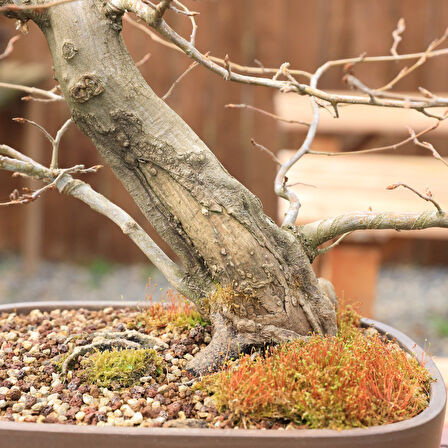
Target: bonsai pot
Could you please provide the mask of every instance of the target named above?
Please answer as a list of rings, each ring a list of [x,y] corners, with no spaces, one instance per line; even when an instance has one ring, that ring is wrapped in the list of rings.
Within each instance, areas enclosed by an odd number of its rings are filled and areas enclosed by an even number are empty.
[[[384,324],[364,318],[361,325],[373,327],[390,338],[396,340],[403,349],[425,363],[426,367],[435,381],[431,384],[429,405],[424,411],[409,420],[378,426],[338,431],[321,429],[287,430],[245,430],[150,428],[104,427],[72,425],[24,423],[0,421],[0,448],[43,448],[116,448],[120,447],[143,448],[153,447],[162,448],[209,448],[249,447],[270,448],[315,448],[319,447],[344,448],[348,447],[365,448],[440,448],[446,402],[446,392],[443,380],[436,366],[420,347],[402,333]],[[26,303],[0,305],[0,313],[15,312],[19,314],[25,314],[37,308],[44,312],[56,309],[75,309],[84,308],[94,310],[110,307],[137,307],[137,302],[34,302]]]

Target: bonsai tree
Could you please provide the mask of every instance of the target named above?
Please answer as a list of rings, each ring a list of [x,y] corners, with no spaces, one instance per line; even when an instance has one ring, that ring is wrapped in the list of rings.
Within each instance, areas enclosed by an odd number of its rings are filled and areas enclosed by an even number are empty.
[[[45,132],[54,147],[51,162],[47,168],[7,145],[0,146],[0,168],[42,180],[46,185],[36,191],[14,192],[8,205],[31,202],[51,187],[75,197],[114,221],[164,275],[171,285],[193,302],[212,323],[214,331],[211,343],[190,362],[189,367],[193,372],[202,372],[218,364],[226,356],[232,356],[251,347],[303,337],[311,333],[336,334],[336,297],[330,283],[316,277],[312,265],[323,243],[336,239],[335,245],[348,233],[361,229],[411,230],[448,226],[448,216],[429,194],[416,193],[435,204],[434,210],[415,214],[360,212],[330,218],[302,226],[295,226],[301,202],[287,179],[288,170],[306,154],[311,152],[322,108],[330,108],[338,117],[340,105],[352,104],[412,109],[435,119],[435,125],[417,134],[413,132],[402,144],[411,141],[426,148],[441,160],[435,148],[418,139],[446,117],[432,112],[432,108],[448,106],[448,98],[438,97],[425,90],[411,97],[389,92],[396,83],[430,58],[448,54],[448,49],[438,49],[448,34],[433,42],[423,53],[398,54],[397,48],[404,27],[402,22],[396,27],[391,55],[376,57],[361,56],[350,59],[327,62],[312,73],[291,69],[286,62],[278,68],[246,67],[202,53],[195,45],[196,28],[195,13],[176,0],[162,0],[156,3],[144,0],[63,0],[47,3],[31,0],[23,3],[0,0],[1,11],[24,28],[30,19],[39,26],[48,41],[58,87],[50,91],[14,85],[1,85],[22,90],[42,99],[67,102],[72,116],[54,137]],[[314,112],[312,123],[304,123],[308,130],[305,139],[293,157],[279,167],[274,186],[276,194],[290,204],[281,226],[264,214],[260,200],[226,171],[213,154],[184,121],[147,84],[131,59],[120,35],[123,19],[130,20],[126,14],[131,12],[148,26],[147,30],[164,46],[182,51],[193,61],[228,81],[267,87],[308,97]],[[72,121],[88,136],[152,225],[178,256],[180,266],[170,259],[130,216],[82,181],[73,177],[100,168],[79,166],[64,168],[58,167],[58,149],[62,135]],[[412,63],[382,89],[371,89],[355,76],[353,68],[356,64],[405,60]],[[345,81],[360,93],[336,95],[318,89],[319,80],[326,71],[334,66],[345,67]],[[189,39],[182,38],[164,19],[172,13],[183,14],[192,22],[193,30]],[[270,150],[254,142],[259,149]],[[10,53],[12,41],[4,54]]]

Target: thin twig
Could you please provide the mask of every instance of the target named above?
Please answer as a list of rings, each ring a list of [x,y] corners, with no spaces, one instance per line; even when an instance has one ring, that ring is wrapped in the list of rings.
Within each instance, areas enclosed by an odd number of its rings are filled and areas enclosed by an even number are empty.
[[[183,78],[197,66],[200,65],[196,62],[193,62],[174,82],[166,93],[162,98],[165,102],[172,93],[175,87],[181,82]]]
[[[196,36],[198,28],[195,18],[195,17],[198,13],[190,11],[185,5],[178,0],[174,0],[174,3],[180,7],[183,10],[178,12],[184,12],[189,16],[192,26],[192,31],[190,37],[190,44],[194,46],[195,46],[196,42]]]
[[[399,44],[402,40],[402,35],[406,29],[405,21],[404,18],[400,18],[397,24],[396,28],[392,33],[393,40],[393,44],[390,50],[391,54],[394,56],[398,56],[397,49],[397,48]]]
[[[234,109],[238,108],[243,109],[248,109],[254,111],[272,118],[279,121],[291,124],[298,124],[310,127],[310,124],[306,122],[298,120],[284,118],[272,113],[262,109],[246,104],[226,104],[225,107]]]
[[[0,54],[0,60],[4,59],[5,58],[11,54],[14,48],[14,44],[20,39],[20,35],[15,35],[17,36],[14,36],[9,40],[5,49],[3,53]]]
[[[22,85],[0,82],[0,88],[6,88],[15,90],[19,90],[31,94],[40,95],[46,98],[46,100],[55,101],[61,101],[65,99],[60,95],[55,94],[54,92],[33,87],[30,87]],[[28,100],[30,99],[39,100],[39,99],[28,97],[22,98]]]
[[[251,142],[253,146],[257,149],[266,153],[270,156],[277,165],[281,166],[281,162],[273,152],[264,146],[258,143],[253,139],[255,138],[251,138]]]
[[[126,22],[143,32],[153,40],[153,41],[173,50],[183,53],[183,50],[176,45],[162,38],[146,26],[125,15],[123,18]],[[278,68],[254,67],[250,66],[246,66],[230,61],[231,68],[232,70],[253,75],[274,75],[278,70]],[[294,76],[302,76],[307,78],[311,78],[311,74],[305,71],[299,70],[290,70],[290,73]],[[223,66],[225,63],[224,59],[213,56],[209,56],[209,59],[214,62]]]
[[[33,10],[37,10],[37,11],[46,9],[63,4],[70,3],[79,0],[59,0],[52,2],[33,5],[21,5],[11,4],[5,5],[0,7],[0,12],[7,11],[18,11]]]
[[[447,166],[448,166],[448,162],[444,159],[434,147],[433,145],[428,142],[421,142],[417,139],[421,136],[419,134],[415,134],[414,130],[413,130],[409,128],[409,131],[411,135],[412,140],[416,145],[424,148],[430,151],[434,158],[440,161],[446,165]]]
[[[60,141],[68,128],[72,122],[72,118],[69,118],[62,126],[57,132],[56,136],[53,140],[52,147],[52,156],[51,160],[50,169],[57,169],[58,167],[58,158]]]
[[[136,67],[139,67],[146,63],[151,57],[151,53],[146,53],[140,60],[135,63]]]
[[[54,139],[44,127],[37,123],[31,120],[25,118],[19,117],[18,117],[11,119],[15,122],[22,124],[27,123],[32,125],[38,128],[53,146],[54,143]]]
[[[385,189],[389,190],[393,190],[399,187],[403,187],[410,190],[411,191],[422,199],[426,201],[430,202],[435,206],[438,211],[439,214],[443,215],[445,213],[444,212],[441,207],[436,200],[432,197],[432,193],[428,190],[427,189],[426,194],[423,194],[419,192],[415,189],[407,184],[401,183],[398,183],[390,185]]]
[[[343,240],[353,232],[347,232],[338,238],[335,242],[330,245],[326,247],[321,249],[317,249],[317,251],[318,255],[322,255],[328,252],[337,246],[340,245]]]
[[[415,137],[416,138],[420,137],[436,129],[439,125],[441,121],[436,121],[435,124],[421,131],[417,134],[412,135],[409,137],[397,143],[380,147],[351,151],[331,152],[327,152],[311,150],[308,151],[308,154],[316,155],[331,156],[346,156],[363,154],[379,152],[390,150],[395,150],[403,146],[408,143],[415,141]],[[410,132],[414,132],[411,129]]]
[[[407,76],[416,69],[425,63],[428,58],[428,56],[448,38],[448,27],[443,35],[443,36],[431,42],[426,50],[414,64],[410,67],[405,67],[388,83],[384,86],[375,90],[382,91],[389,90],[402,79]]]

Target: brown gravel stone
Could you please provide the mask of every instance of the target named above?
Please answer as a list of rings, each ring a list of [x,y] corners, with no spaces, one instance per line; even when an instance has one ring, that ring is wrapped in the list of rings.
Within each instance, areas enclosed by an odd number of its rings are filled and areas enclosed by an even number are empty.
[[[46,406],[41,410],[41,414],[45,416],[47,416],[53,411],[53,407],[51,406]]]
[[[31,395],[27,395],[25,401],[25,407],[28,409],[32,407],[37,401],[37,399],[36,397]]]
[[[113,397],[111,401],[110,408],[114,411],[120,408],[123,404],[121,400],[117,397]]]
[[[90,396],[91,394],[94,398],[98,398],[99,396],[99,391],[98,386],[95,385],[91,385],[89,390]]]
[[[82,405],[83,403],[82,394],[78,392],[71,398],[70,403],[69,401],[70,406],[74,406],[78,407]]]
[[[44,423],[49,423],[54,424],[59,422],[59,421],[57,417],[52,415],[49,415],[44,419]]]
[[[157,389],[159,389],[155,386],[151,386],[146,389],[146,396],[150,398],[154,398],[157,394]]]
[[[159,415],[161,410],[160,408],[156,409],[154,409],[150,406],[146,406],[140,411],[145,418],[157,418]]]
[[[84,394],[88,392],[89,391],[89,387],[86,385],[81,385],[78,389],[78,391],[82,394]]]
[[[170,418],[176,418],[179,412],[182,408],[182,406],[181,402],[177,401],[178,402],[174,402],[167,406],[167,411],[169,419]]]
[[[52,388],[52,393],[61,393],[64,389],[64,385],[62,384],[60,384]]]
[[[22,394],[20,390],[16,389],[11,389],[6,393],[6,397],[8,401],[15,401],[19,400]]]

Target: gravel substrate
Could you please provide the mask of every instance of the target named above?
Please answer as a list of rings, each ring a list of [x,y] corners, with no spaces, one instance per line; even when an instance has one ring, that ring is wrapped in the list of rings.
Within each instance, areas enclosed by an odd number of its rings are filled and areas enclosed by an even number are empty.
[[[218,416],[213,400],[203,392],[192,390],[193,381],[184,369],[187,362],[210,341],[210,328],[198,326],[192,329],[153,329],[149,335],[159,343],[154,348],[164,360],[164,373],[160,378],[142,377],[140,383],[129,388],[111,387],[109,389],[86,383],[79,375],[79,364],[64,378],[56,361],[62,355],[72,352],[74,346],[87,345],[98,331],[121,332],[126,331],[126,323],[134,321],[139,311],[124,308],[118,309],[107,308],[101,311],[75,310],[57,310],[43,313],[36,309],[26,315],[4,314],[0,315],[0,419],[9,421],[93,425],[161,427],[223,427],[227,425],[222,416]],[[70,335],[81,335],[76,339],[69,339]]]

